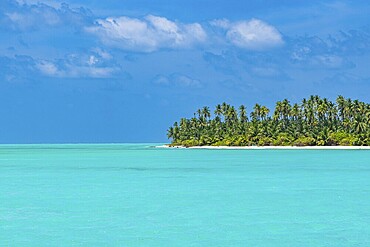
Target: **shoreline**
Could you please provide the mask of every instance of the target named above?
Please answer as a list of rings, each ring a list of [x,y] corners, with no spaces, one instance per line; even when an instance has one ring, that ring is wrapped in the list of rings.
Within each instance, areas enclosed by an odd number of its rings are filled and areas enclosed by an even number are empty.
[[[194,146],[190,147],[180,146],[172,146],[172,147],[167,144],[168,145],[154,146],[157,148],[181,149],[200,149],[223,150],[370,150],[370,146]]]

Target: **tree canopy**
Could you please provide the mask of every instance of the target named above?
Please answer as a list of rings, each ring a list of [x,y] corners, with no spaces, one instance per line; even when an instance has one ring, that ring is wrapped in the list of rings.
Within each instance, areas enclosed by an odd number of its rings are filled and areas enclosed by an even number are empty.
[[[349,146],[353,145],[370,146],[370,104],[348,98],[339,95],[335,102],[312,95],[308,99],[304,98],[301,102],[293,104],[287,99],[276,102],[275,108],[272,112],[265,106],[256,103],[249,115],[246,108],[243,104],[237,108],[226,103],[217,104],[212,116],[210,108],[206,106],[197,110],[192,118],[183,118],[168,129],[167,135],[172,141],[171,145],[192,146],[202,146],[206,145],[221,146],[285,146],[289,145],[302,146],[331,146],[338,145]]]

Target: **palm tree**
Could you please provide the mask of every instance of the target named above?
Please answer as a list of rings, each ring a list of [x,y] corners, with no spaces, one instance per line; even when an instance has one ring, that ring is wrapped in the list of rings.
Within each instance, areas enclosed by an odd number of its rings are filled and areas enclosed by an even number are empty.
[[[211,115],[209,107],[205,106],[202,108],[202,114],[205,119],[207,119],[211,117]]]
[[[219,117],[221,116],[223,112],[222,108],[220,104],[219,103],[216,107],[216,108],[214,112],[215,115]]]
[[[346,105],[346,101],[344,97],[340,95],[339,95],[336,100],[336,101],[338,108],[339,114],[341,121],[343,121],[345,117],[345,111],[344,109]]]
[[[169,139],[174,137],[174,131],[173,127],[170,127],[167,131],[167,136]]]
[[[261,105],[257,104],[255,104],[255,106],[253,108],[254,111],[251,114],[251,116],[252,120],[257,121],[259,121],[261,117]]]
[[[235,107],[226,103],[218,104],[214,111],[215,116],[212,120],[210,108],[206,106],[198,109],[191,119],[181,118],[179,124],[176,121],[167,131],[167,135],[175,145],[210,145],[214,144],[235,145],[269,145],[276,141],[281,142],[279,138],[283,138],[283,142],[292,145],[300,138],[310,137],[309,143],[315,142],[319,145],[330,145],[341,142],[337,138],[346,138],[343,143],[355,143],[358,145],[370,145],[370,104],[365,103],[358,100],[347,99],[342,96],[338,96],[336,102],[332,102],[326,98],[321,98],[316,95],[312,95],[307,99],[303,99],[300,105],[296,103],[292,106],[287,98],[277,102],[271,118],[269,115],[270,111],[267,107],[256,103],[253,110],[250,114],[252,122],[248,122],[246,108],[243,104],[236,111]],[[298,143],[302,144],[301,139]]]
[[[260,109],[260,116],[262,121],[265,121],[270,111],[266,106],[262,106]]]
[[[244,105],[240,105],[239,110],[239,118],[241,123],[245,123],[248,122],[248,119],[246,111],[246,107]]]

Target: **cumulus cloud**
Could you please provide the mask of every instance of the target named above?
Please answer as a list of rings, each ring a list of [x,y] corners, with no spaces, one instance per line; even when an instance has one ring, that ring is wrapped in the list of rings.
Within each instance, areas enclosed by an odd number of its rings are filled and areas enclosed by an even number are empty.
[[[171,85],[187,87],[194,87],[198,88],[201,87],[201,83],[199,80],[195,79],[183,74],[177,73],[175,73],[168,76],[162,75],[158,75],[153,79],[153,83],[157,84],[158,85],[171,86]]]
[[[260,20],[255,19],[232,22],[226,19],[219,19],[203,23],[184,23],[166,18],[161,16],[150,15],[135,18],[126,16],[110,17],[103,19],[96,19],[96,17],[88,8],[72,8],[67,4],[49,0],[38,1],[36,0],[14,0],[13,4],[9,5],[3,13],[0,13],[0,24],[4,28],[11,29],[24,32],[48,28],[63,27],[71,27],[78,30],[82,29],[100,39],[105,45],[121,49],[126,51],[147,52],[152,52],[164,49],[184,49],[193,48],[200,45],[210,46],[217,45],[226,46],[229,44],[243,49],[252,50],[265,50],[283,44],[282,36],[276,28]]]
[[[283,38],[279,31],[274,27],[260,20],[255,19],[232,22],[226,19],[219,19],[209,22],[210,26],[215,28],[204,28],[201,24],[197,23],[186,24],[172,21],[164,17],[149,15],[142,18],[131,18],[126,16],[116,17],[112,17],[97,20],[95,25],[87,27],[86,31],[99,37],[105,44],[126,50],[144,52],[151,52],[162,49],[171,48],[186,48],[207,42],[227,42],[239,48],[250,50],[263,50],[275,47],[283,44]],[[221,31],[222,35],[218,35]]]
[[[281,33],[274,27],[260,20],[256,19],[246,20],[235,22],[231,22],[226,19],[222,19],[218,20],[214,20],[209,23],[213,26],[226,30],[226,39],[232,44],[240,48],[251,50],[263,50],[271,48],[282,45],[284,42]]]
[[[175,22],[163,17],[149,15],[140,19],[123,16],[115,18],[111,17],[97,20],[95,25],[86,28],[87,31],[99,37],[105,44],[126,50],[144,52],[150,52],[165,48],[184,48],[191,47],[197,44],[203,43],[207,39],[207,35],[202,26],[198,23],[185,24]]]

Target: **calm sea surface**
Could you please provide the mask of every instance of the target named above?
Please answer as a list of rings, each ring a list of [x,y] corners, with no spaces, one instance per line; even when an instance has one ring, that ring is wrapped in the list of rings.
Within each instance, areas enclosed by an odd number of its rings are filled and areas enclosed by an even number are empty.
[[[316,150],[205,150],[165,149],[153,148],[151,144],[130,145],[0,145],[0,246],[206,246],[336,246],[370,246],[370,151]]]

